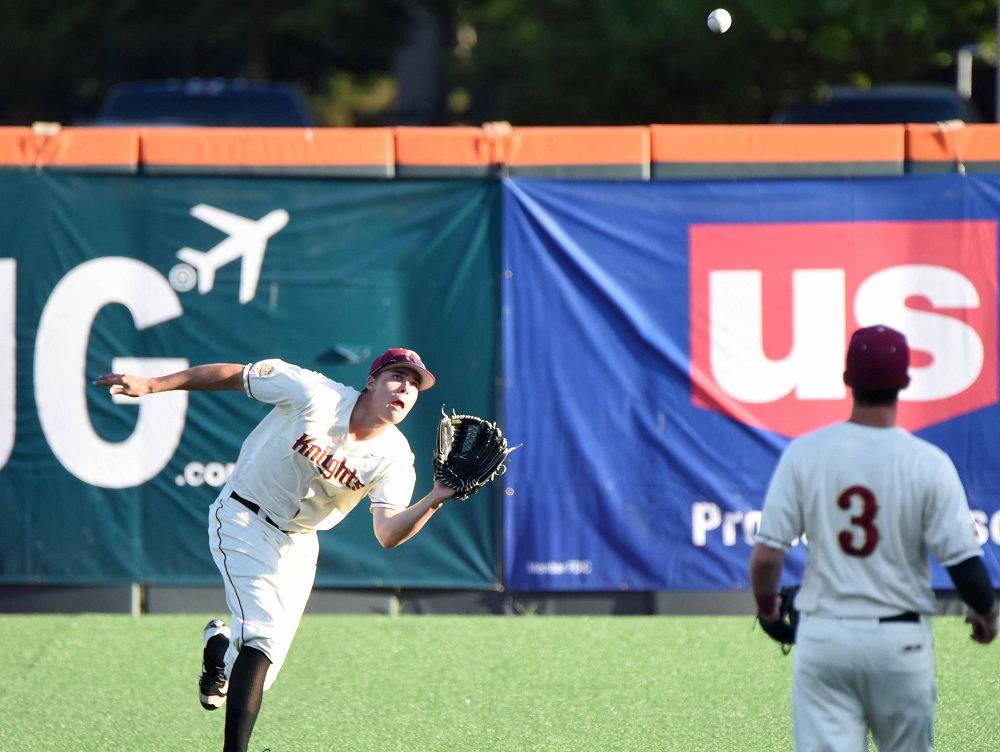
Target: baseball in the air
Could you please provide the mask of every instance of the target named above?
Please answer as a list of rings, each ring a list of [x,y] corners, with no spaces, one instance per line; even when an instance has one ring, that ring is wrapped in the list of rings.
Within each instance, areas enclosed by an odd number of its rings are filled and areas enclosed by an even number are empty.
[[[723,8],[719,8],[712,11],[709,15],[707,21],[707,25],[712,32],[721,34],[726,32],[730,27],[732,23],[732,18],[729,12]]]

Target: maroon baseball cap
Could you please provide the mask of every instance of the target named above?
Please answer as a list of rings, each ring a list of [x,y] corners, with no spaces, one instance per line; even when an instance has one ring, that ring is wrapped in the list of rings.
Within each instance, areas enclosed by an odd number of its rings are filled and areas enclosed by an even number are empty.
[[[911,382],[908,374],[909,356],[909,349],[905,336],[901,333],[882,324],[859,329],[852,334],[847,353],[844,380],[848,386],[874,390],[904,389]]]
[[[436,383],[436,379],[424,365],[420,357],[415,351],[403,348],[391,348],[373,361],[369,375],[375,376],[384,369],[396,364],[401,364],[417,372],[420,384],[419,389],[423,391],[431,388]]]

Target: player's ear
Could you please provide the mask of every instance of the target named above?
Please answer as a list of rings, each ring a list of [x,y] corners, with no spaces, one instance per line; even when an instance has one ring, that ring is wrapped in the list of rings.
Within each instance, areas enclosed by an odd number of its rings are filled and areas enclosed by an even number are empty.
[[[845,369],[843,376],[843,381],[846,386],[851,387],[852,385],[850,381],[848,375],[848,373]]]
[[[367,380],[366,387],[369,391],[373,390],[375,382],[375,377],[370,375]]]

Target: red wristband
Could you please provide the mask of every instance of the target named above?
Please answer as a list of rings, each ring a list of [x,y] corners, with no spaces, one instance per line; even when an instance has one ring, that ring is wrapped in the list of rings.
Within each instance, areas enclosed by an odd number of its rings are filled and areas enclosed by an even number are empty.
[[[778,594],[761,595],[755,593],[755,598],[759,613],[769,615],[775,612],[778,608],[779,602],[779,598]]]

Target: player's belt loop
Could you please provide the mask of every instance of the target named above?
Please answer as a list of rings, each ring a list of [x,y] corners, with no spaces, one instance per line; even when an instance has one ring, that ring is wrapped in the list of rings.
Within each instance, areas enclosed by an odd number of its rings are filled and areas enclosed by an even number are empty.
[[[261,516],[269,524],[273,527],[280,530],[280,526],[267,515],[260,515],[260,506],[255,503],[244,498],[238,495],[235,491],[231,491],[231,498],[232,498],[240,503],[256,515]]]
[[[879,619],[879,623],[913,622],[920,622],[920,614],[915,612],[905,612],[903,613],[887,617],[883,617]]]

